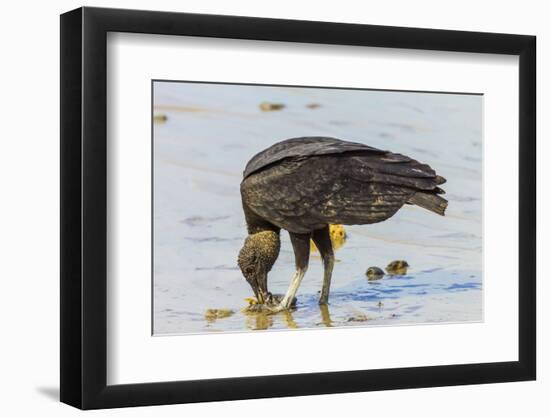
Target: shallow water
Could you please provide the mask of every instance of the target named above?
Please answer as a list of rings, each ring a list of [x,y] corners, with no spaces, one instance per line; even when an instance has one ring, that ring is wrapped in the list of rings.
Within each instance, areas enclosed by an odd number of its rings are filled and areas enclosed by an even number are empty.
[[[245,86],[156,82],[154,90],[154,113],[167,115],[166,120],[154,124],[154,334],[167,334],[274,329],[482,321],[482,141],[481,136],[482,96],[462,95]],[[333,136],[408,155],[430,165],[448,180],[444,187],[449,204],[446,217],[442,217],[414,206],[405,206],[391,219],[374,225],[346,226],[347,241],[337,252],[329,307],[321,309],[317,303],[322,277],[322,267],[318,254],[313,254],[308,271],[299,291],[297,310],[272,316],[242,313],[252,292],[236,265],[237,254],[247,233],[241,207],[239,186],[245,164],[254,154],[280,140],[307,135]],[[269,291],[284,294],[294,271],[294,260],[288,234],[283,231],[281,253],[269,277]],[[364,273],[371,265],[382,268],[395,259],[405,259],[410,265],[407,275],[368,281]],[[260,111],[261,102],[283,103],[286,107],[278,111]],[[207,314],[209,309],[230,309],[235,313],[219,319]]]

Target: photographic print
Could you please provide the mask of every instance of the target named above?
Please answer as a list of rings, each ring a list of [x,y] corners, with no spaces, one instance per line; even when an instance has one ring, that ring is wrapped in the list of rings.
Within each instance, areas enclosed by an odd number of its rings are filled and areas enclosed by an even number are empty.
[[[153,254],[153,335],[175,335],[235,332],[476,322],[483,321],[482,206],[483,141],[482,136],[483,95],[459,92],[421,92],[297,86],[281,86],[154,80],[152,84]]]

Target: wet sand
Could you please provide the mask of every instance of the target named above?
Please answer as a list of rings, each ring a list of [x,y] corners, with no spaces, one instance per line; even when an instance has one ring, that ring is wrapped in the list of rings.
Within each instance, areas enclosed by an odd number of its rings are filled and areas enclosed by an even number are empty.
[[[167,119],[154,124],[154,333],[158,335],[249,330],[411,324],[448,323],[482,320],[482,196],[481,96],[431,94],[208,85],[177,83],[155,83],[154,114],[165,114]],[[449,181],[444,185],[449,203],[447,216],[441,217],[417,207],[406,206],[390,219],[376,225],[346,226],[347,241],[337,252],[330,304],[327,308],[319,308],[317,301],[322,279],[322,268],[318,254],[312,254],[310,266],[299,292],[296,310],[271,316],[242,313],[251,291],[237,267],[236,258],[247,232],[240,204],[239,184],[245,164],[257,152],[282,139],[305,135],[326,135],[359,142],[405,154],[429,164]],[[269,289],[274,293],[284,293],[294,271],[294,260],[288,234],[283,230],[281,254],[269,277]],[[371,266],[384,267],[395,259],[406,259],[410,266],[406,275],[368,281],[364,272]],[[284,103],[285,107],[277,111],[262,111],[258,106],[263,102]],[[209,309],[230,309],[233,314],[218,318],[207,313]]]

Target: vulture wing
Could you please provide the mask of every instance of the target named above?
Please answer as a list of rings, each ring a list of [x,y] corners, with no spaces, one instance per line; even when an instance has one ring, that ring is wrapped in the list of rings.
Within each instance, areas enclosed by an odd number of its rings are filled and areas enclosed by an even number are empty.
[[[437,175],[433,169],[406,156],[366,147],[367,151],[363,152],[353,149],[349,151],[315,154],[308,157],[298,156],[286,156],[257,170],[243,180],[241,190],[244,204],[262,218],[280,227],[296,233],[304,233],[320,228],[329,223],[354,224],[367,224],[383,221],[392,216],[405,204],[414,204],[443,215],[447,201],[437,195],[444,192],[439,186],[445,182],[444,178]],[[360,144],[351,144],[349,148],[364,146]]]
[[[374,154],[383,154],[387,152],[359,143],[344,141],[339,139],[327,137],[299,137],[285,140],[277,143],[255,155],[248,163],[243,174],[244,179],[248,177],[252,174],[261,170],[275,163],[288,158],[295,158],[334,154],[339,154],[347,152],[362,152]]]

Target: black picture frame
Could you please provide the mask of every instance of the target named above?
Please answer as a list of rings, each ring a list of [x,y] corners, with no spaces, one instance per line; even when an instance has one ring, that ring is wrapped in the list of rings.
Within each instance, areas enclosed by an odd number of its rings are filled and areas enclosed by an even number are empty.
[[[322,394],[532,380],[536,378],[536,118],[536,40],[533,36],[272,19],[244,17],[94,8],[84,7],[61,15],[61,351],[61,401],[82,409],[104,408]],[[107,385],[107,182],[106,41],[108,32],[120,32],[328,44],[517,55],[519,59],[519,294],[519,361],[505,362],[299,374],[119,385]]]

